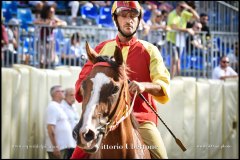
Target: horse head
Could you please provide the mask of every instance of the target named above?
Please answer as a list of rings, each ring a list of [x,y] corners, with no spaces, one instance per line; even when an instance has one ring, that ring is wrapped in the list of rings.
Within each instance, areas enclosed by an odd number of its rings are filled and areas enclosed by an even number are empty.
[[[130,99],[124,100],[127,98],[124,96],[129,96],[127,80],[127,76],[125,63],[123,61],[121,50],[116,45],[115,51],[113,57],[108,57],[100,56],[91,48],[86,41],[86,49],[89,60],[93,63],[93,67],[90,73],[82,82],[80,90],[81,94],[83,98],[82,105],[82,113],[80,121],[74,129],[73,134],[74,137],[77,141],[77,145],[84,149],[86,152],[93,153],[97,152],[103,139],[107,134],[112,129],[117,126],[116,122],[118,119],[116,113],[117,109],[120,102],[124,106],[123,102],[127,101],[130,102]]]

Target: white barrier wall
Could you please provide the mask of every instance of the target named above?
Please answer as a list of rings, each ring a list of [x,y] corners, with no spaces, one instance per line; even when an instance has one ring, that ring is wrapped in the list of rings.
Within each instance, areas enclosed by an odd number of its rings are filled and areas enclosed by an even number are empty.
[[[2,150],[1,151],[3,160],[4,159],[10,159],[11,157],[11,147],[12,149],[11,142],[13,137],[12,137],[10,133],[12,132],[11,127],[12,119],[12,114],[13,96],[13,75],[17,74],[17,71],[12,69],[4,68],[2,68],[2,84],[1,82],[2,89],[1,93],[2,97],[1,99],[2,101],[2,110],[1,114],[2,126],[2,130],[1,141],[2,139],[1,146]]]
[[[19,68],[15,68],[16,72],[18,73],[12,76],[13,82],[12,90],[13,88],[12,110],[11,133],[10,133],[12,138],[11,145],[11,158],[28,158],[28,143],[29,145],[28,139],[29,127],[28,129],[29,119],[29,70],[23,67]]]
[[[232,158],[237,158],[239,153],[238,150],[238,128],[233,129],[233,123],[237,125],[239,121],[237,113],[238,113],[238,80],[227,81],[200,79],[196,81],[195,78],[187,77],[175,77],[171,82],[171,99],[166,105],[158,104],[158,112],[163,120],[175,135],[183,144],[188,149],[184,153],[177,144],[171,134],[161,122],[159,122],[158,127],[161,133],[166,146],[169,158],[195,158],[199,159],[204,158],[209,159]]]
[[[29,116],[30,122],[29,126],[31,134],[30,132],[29,136],[30,134],[31,143],[29,143],[33,146],[31,149],[30,153],[32,158],[36,158],[40,157],[44,158],[43,155],[45,155],[46,151],[43,145],[44,145],[45,134],[44,133],[44,121],[45,109],[47,106],[48,102],[47,98],[49,93],[49,91],[47,87],[47,75],[45,71],[40,69],[33,68],[29,68],[30,70],[30,80],[31,78],[30,87],[30,98],[30,112]]]
[[[59,72],[61,76],[60,77],[61,84],[64,88],[71,87],[75,87],[75,84],[78,78],[79,74],[81,70],[81,67],[71,66],[72,67],[66,66],[60,66],[62,67],[57,67],[56,70],[57,71]],[[81,104],[76,101],[75,100],[75,104],[78,112],[81,116],[82,109]]]
[[[209,91],[209,84],[205,82],[196,82],[196,111],[195,116],[196,114],[195,133],[195,137],[196,141],[195,148],[196,146],[195,157],[198,158],[207,159],[208,157],[208,150],[209,150],[207,146],[208,146],[209,136],[209,96],[210,96]]]
[[[172,136],[160,120],[158,126],[163,138],[168,153],[168,157],[181,159],[186,158],[237,158],[239,153],[238,150],[238,128],[234,128],[239,124],[238,114],[238,80],[228,81],[225,82],[216,80],[199,80],[189,77],[177,77],[170,82],[170,87],[171,93],[169,102],[165,104],[158,104],[158,113],[177,138],[182,142],[187,149],[184,153],[176,143]],[[49,70],[37,69],[29,66],[21,65],[14,65],[12,69],[2,68],[2,158],[48,158],[44,147],[45,133],[45,128],[44,124],[45,118],[45,111],[51,98],[49,93],[51,86],[59,84],[64,88],[69,87],[74,87],[80,71],[81,67],[59,67],[54,70]],[[81,104],[76,103],[79,113],[81,113]]]
[[[223,143],[221,147],[223,151],[223,158],[227,159],[228,158],[236,159],[239,157],[238,148],[238,135],[239,135],[237,126],[239,126],[238,105],[239,107],[238,101],[238,92],[239,94],[238,87],[235,81],[226,81],[223,86],[223,107],[224,105],[223,112]]]
[[[181,80],[173,80],[172,82],[171,80],[171,85],[170,90],[171,90],[170,100],[167,104],[161,105],[159,105],[158,112],[160,116],[167,125],[172,131],[174,133],[176,137],[182,140],[184,135],[183,132],[184,132],[183,128],[184,124],[184,100],[183,102],[184,96],[183,92],[184,82]],[[159,119],[158,123],[158,127],[162,136],[166,148],[168,153],[170,152],[172,153],[171,158],[183,158],[183,153],[182,153],[180,148],[176,145],[175,141],[172,136],[168,131],[161,121]]]
[[[211,144],[209,148],[209,158],[211,159],[215,158],[216,159],[221,159],[222,157],[222,150],[220,146],[218,145],[222,144],[222,130],[223,122],[222,118],[223,110],[223,83],[225,82],[218,80],[208,80],[208,82],[210,86],[210,94],[209,101],[210,99],[209,117],[209,144]]]

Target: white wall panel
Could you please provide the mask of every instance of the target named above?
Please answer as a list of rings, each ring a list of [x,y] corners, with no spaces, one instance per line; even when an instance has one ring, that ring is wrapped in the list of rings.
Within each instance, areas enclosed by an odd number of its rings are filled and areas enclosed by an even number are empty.
[[[207,158],[214,159],[221,159],[222,157],[222,151],[221,147],[222,143],[222,129],[223,123],[222,119],[223,109],[223,81],[213,80],[209,80],[210,88],[210,106],[209,111],[210,115],[209,120],[209,145],[212,146],[208,148],[209,150],[209,157]]]
[[[238,103],[238,81],[226,81],[223,86],[223,100],[224,98],[223,105],[223,142],[222,146],[223,154],[223,158],[234,158],[234,159],[239,157],[238,146],[238,137],[237,128],[233,127],[235,126],[234,123],[237,124],[239,124],[238,112],[239,101]]]
[[[186,145],[187,151],[186,150],[183,154],[183,158],[190,158],[195,157],[195,129],[194,129],[196,125],[196,95],[196,79],[191,77],[182,77],[180,78],[184,81],[183,92],[184,110],[183,116],[184,125],[183,136],[183,140]]]
[[[30,134],[31,143],[33,146],[31,154],[32,154],[32,158],[43,158],[43,160],[46,156],[46,149],[44,148],[45,142],[45,113],[45,109],[47,108],[48,102],[47,98],[49,94],[49,90],[47,88],[47,74],[44,70],[40,69],[32,68],[30,70],[30,76],[31,80],[30,85],[30,113],[29,117],[30,121],[30,125],[29,128],[31,129]]]
[[[16,139],[14,140],[12,144],[17,146],[12,150],[12,157],[10,158],[27,158],[29,157],[28,146],[29,148],[28,139],[28,134],[29,114],[29,82],[30,80],[29,75],[29,71],[27,68],[16,66],[14,66],[14,68],[18,73],[20,73],[15,76],[13,76],[14,82],[13,90],[14,90],[13,102],[12,109],[13,117],[12,134]]]
[[[172,80],[170,83],[170,101],[165,104],[159,104],[158,102],[158,112],[160,116],[162,119],[174,134],[177,138],[181,140],[186,147],[187,144],[182,141],[184,136],[183,134],[184,126],[183,128],[184,105],[184,101],[181,100],[184,99],[183,89],[184,83],[182,80]],[[160,120],[158,122],[158,127],[162,136],[168,155],[168,158],[183,158],[183,153],[181,149],[176,143],[174,138]]]
[[[1,145],[1,149],[2,153],[1,157],[4,159],[9,159],[11,158],[10,153],[12,147],[11,142],[12,138],[11,134],[12,118],[12,113],[13,91],[13,74],[17,75],[18,73],[16,70],[7,68],[3,68],[1,69],[2,73],[2,81],[1,85],[2,90],[1,94],[2,106],[1,112],[2,111],[1,117],[2,123],[1,121],[2,126],[1,139],[2,140]]]
[[[195,126],[196,132],[195,136],[196,140],[196,144],[195,158],[199,159],[204,158],[202,159],[207,159],[208,157],[208,151],[209,145],[208,147],[209,141],[209,101],[210,89],[209,84],[205,82],[197,82],[196,84],[197,88],[196,93],[197,100],[196,98],[197,103],[196,108],[196,124]]]

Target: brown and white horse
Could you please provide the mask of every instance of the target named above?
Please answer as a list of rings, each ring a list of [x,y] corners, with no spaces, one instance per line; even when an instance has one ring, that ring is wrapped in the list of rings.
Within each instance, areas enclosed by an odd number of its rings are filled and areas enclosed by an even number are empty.
[[[90,73],[81,84],[81,91],[83,98],[81,119],[74,129],[73,134],[77,141],[77,145],[90,154],[90,158],[105,158],[122,159],[127,158],[142,159],[151,158],[147,147],[145,146],[137,129],[136,122],[131,113],[133,104],[130,102],[135,100],[136,93],[132,100],[128,90],[127,68],[123,60],[121,51],[117,46],[113,58],[99,56],[86,42],[87,55],[89,59],[94,65]]]

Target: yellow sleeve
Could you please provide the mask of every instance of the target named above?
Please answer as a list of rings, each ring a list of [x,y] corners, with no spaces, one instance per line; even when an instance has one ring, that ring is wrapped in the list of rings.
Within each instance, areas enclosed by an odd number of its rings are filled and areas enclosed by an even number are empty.
[[[181,15],[181,17],[185,20],[183,21],[187,23],[193,16],[193,14],[192,13],[185,10],[184,10]]]
[[[155,84],[159,84],[161,87],[164,93],[164,96],[160,96],[158,97],[154,96],[154,97],[157,101],[161,103],[165,103],[169,100],[170,94],[170,76],[169,72],[166,67],[164,63],[163,59],[157,47],[153,45],[151,50],[148,50],[150,55],[150,77],[153,83]]]

